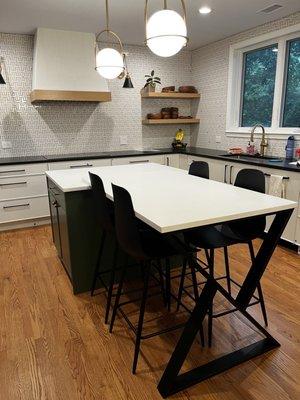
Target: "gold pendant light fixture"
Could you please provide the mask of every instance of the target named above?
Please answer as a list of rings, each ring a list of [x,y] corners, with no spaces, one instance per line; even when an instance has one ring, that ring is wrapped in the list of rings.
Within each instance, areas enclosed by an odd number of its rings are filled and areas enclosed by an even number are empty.
[[[105,0],[106,10],[106,28],[99,33],[96,37],[95,47],[96,71],[103,77],[107,79],[114,79],[118,77],[123,78],[125,74],[124,58],[124,54],[123,45],[119,36],[109,28],[109,17],[108,0]],[[111,47],[106,47],[101,49],[100,37],[106,33],[108,38],[110,36],[117,40],[117,44],[119,48],[119,51]]]
[[[163,57],[170,57],[178,53],[188,43],[186,20],[186,9],[184,0],[181,0],[181,4],[183,12],[183,17],[175,11],[168,8],[167,0],[164,0],[164,9],[156,12],[148,19],[148,0],[145,1],[145,17],[146,39],[146,44],[154,54]]]

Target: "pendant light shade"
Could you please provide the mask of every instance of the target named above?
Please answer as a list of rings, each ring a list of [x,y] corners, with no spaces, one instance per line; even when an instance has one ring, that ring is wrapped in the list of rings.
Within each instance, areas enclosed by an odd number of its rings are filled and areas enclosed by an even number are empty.
[[[124,68],[123,59],[122,55],[116,50],[112,48],[104,48],[97,53],[96,58],[96,69],[98,73],[102,76],[107,79],[114,79],[123,73]]]
[[[123,86],[123,88],[131,89],[134,88],[130,75],[127,72]]]
[[[164,5],[165,9],[156,12],[148,19],[147,13],[148,5],[148,0],[146,0],[145,13],[146,35],[146,44],[154,54],[163,57],[169,57],[178,53],[186,45],[188,40],[187,36],[186,15],[185,5],[183,0],[181,2],[184,16],[183,17],[174,10],[167,9],[167,2],[164,0]]]
[[[124,77],[125,70],[123,58],[123,46],[121,40],[117,34],[109,29],[109,21],[108,0],[105,0],[106,10],[106,29],[102,30],[96,37],[95,50],[95,58],[96,64],[95,68],[98,73],[103,77],[107,79],[114,79],[120,76]],[[119,48],[119,51],[113,48],[108,47],[101,49],[100,37],[106,33],[108,37],[111,36],[117,40],[117,44]]]
[[[6,83],[3,77],[2,72],[2,66],[3,58],[0,58],[0,84],[6,84]]]

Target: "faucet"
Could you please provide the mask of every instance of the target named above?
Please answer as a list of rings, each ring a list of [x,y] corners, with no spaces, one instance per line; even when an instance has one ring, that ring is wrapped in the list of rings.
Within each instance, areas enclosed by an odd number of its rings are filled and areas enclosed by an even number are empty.
[[[268,142],[266,136],[266,134],[264,126],[260,124],[256,124],[252,129],[251,132],[250,141],[253,142],[254,140],[254,133],[256,129],[256,128],[260,127],[262,130],[262,137],[260,145],[260,155],[263,156],[265,155],[266,149],[268,146]]]

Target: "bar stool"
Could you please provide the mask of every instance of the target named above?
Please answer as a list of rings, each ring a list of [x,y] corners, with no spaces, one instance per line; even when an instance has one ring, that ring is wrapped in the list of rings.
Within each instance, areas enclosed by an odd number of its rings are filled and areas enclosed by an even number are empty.
[[[110,324],[110,331],[112,333],[117,312],[119,308],[125,320],[136,335],[132,373],[136,372],[141,340],[165,333],[183,326],[182,324],[154,333],[150,335],[142,336],[145,308],[148,295],[149,280],[151,267],[160,264],[161,260],[165,258],[168,269],[170,265],[170,257],[177,255],[181,256],[186,259],[189,249],[183,244],[171,237],[166,237],[153,230],[146,231],[139,228],[136,220],[131,197],[127,190],[121,187],[112,184],[115,210],[115,226],[117,238],[120,246],[129,256],[135,259],[140,266],[143,273],[143,285],[141,302],[138,323],[136,328],[129,322],[127,317],[121,308],[120,299],[123,287],[124,280],[127,270],[127,265],[123,266],[118,286]]]
[[[244,243],[248,244],[252,263],[255,257],[253,247],[252,240],[261,236],[264,232],[266,221],[265,217],[260,216],[254,219],[242,221],[235,221],[216,226],[200,227],[184,232],[185,240],[190,246],[194,246],[197,250],[201,249],[205,250],[210,275],[214,278],[214,251],[219,248],[223,248],[226,274],[225,277],[220,277],[216,279],[222,279],[226,278],[228,291],[231,295],[231,283],[240,286],[236,281],[231,278],[230,273],[228,253],[228,247],[235,244]],[[261,171],[253,169],[243,169],[237,174],[235,186],[264,193],[265,191],[265,176]],[[250,306],[260,303],[261,309],[265,324],[267,325],[267,317],[261,285],[259,284],[257,289],[258,291],[258,297],[254,296],[255,301],[248,305]],[[213,305],[210,306],[208,314],[208,345],[211,346],[212,340],[212,320],[229,312],[227,312],[213,315]],[[178,301],[181,302],[185,276],[182,275],[178,295]]]
[[[195,176],[201,177],[202,178],[209,179],[209,166],[207,162],[201,161],[193,161],[190,166],[189,169],[189,174]]]
[[[113,262],[111,268],[101,271],[100,270],[100,264],[106,238],[109,233],[113,237],[115,237],[114,217],[114,210],[112,205],[106,197],[102,180],[98,175],[89,172],[93,202],[93,204],[97,226],[102,229],[102,233],[99,244],[97,258],[91,289],[91,296],[94,295],[96,284],[99,279],[107,292],[107,300],[105,316],[105,323],[109,322],[108,321],[112,297],[113,286],[115,279],[115,274],[118,252],[118,244],[116,239],[113,249]],[[110,275],[108,287],[102,277],[106,275]]]

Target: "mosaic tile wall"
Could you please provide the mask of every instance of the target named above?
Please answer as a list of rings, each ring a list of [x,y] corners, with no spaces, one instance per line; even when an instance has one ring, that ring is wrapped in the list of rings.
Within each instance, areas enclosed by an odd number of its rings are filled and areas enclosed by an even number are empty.
[[[112,102],[99,104],[87,103],[47,102],[37,106],[31,105],[28,98],[31,88],[33,45],[33,37],[28,35],[0,34],[0,56],[4,56],[5,64],[5,75],[8,85],[0,85],[0,140],[12,141],[12,149],[2,149],[0,144],[0,157],[27,155],[58,154],[68,153],[133,149],[169,146],[177,129],[176,126],[149,127],[141,125],[141,118],[149,112],[158,112],[161,107],[172,106],[178,106],[182,115],[190,114],[190,103],[182,101],[154,100],[141,100],[140,90],[144,82],[144,75],[148,73],[153,69],[161,77],[163,86],[186,84],[191,84],[191,53],[187,51],[181,52],[178,56],[168,59],[164,59],[154,56],[146,47],[134,46],[126,46],[125,51],[129,53],[128,64],[135,88],[131,90],[122,88],[123,81],[114,80],[109,83],[112,94]],[[128,145],[120,145],[120,135],[127,135]],[[190,127],[186,126],[186,141],[189,142]]]
[[[225,133],[226,125],[227,92],[228,78],[229,52],[229,45],[269,32],[280,29],[296,24],[300,23],[300,11],[287,17],[228,38],[203,47],[197,50],[192,52],[192,69],[193,81],[201,93],[201,99],[198,111],[198,116],[200,119],[200,124],[198,128],[193,127],[191,140],[192,144],[204,147],[226,149],[234,145],[245,147],[248,139],[240,138],[227,137]],[[285,155],[285,140],[270,140],[269,143],[268,153],[280,156]],[[221,142],[216,144],[216,137],[218,134],[221,138]],[[299,140],[296,145],[300,146]],[[259,149],[259,139],[257,145]]]

